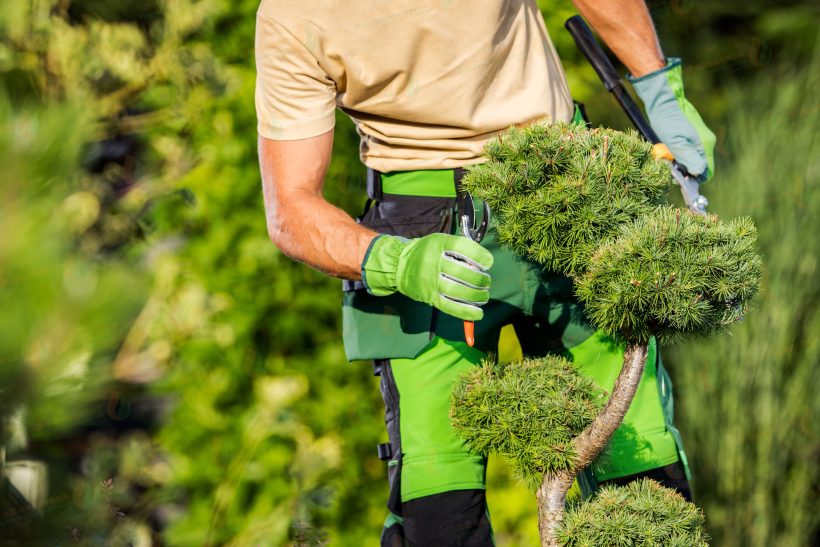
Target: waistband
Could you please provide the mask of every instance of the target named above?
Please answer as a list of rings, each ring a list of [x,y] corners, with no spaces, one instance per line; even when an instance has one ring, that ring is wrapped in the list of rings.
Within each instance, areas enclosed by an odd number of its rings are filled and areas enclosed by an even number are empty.
[[[387,173],[383,173],[367,168],[367,193],[370,198],[376,200],[382,199],[384,194],[395,195],[455,198],[460,190],[460,182],[463,175],[463,168],[432,170],[397,171]]]

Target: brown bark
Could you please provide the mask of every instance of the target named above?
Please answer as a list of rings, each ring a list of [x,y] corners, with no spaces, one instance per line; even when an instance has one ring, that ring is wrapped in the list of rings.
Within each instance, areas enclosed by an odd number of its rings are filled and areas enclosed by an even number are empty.
[[[536,494],[538,505],[539,534],[542,547],[557,547],[556,529],[562,520],[565,507],[566,494],[571,487],[578,470],[566,470],[552,474],[546,474]]]
[[[536,493],[539,511],[539,528],[541,543],[543,547],[557,547],[556,530],[563,517],[566,495],[577,473],[589,465],[604,448],[615,431],[620,426],[633,399],[644,370],[648,348],[647,344],[628,344],[624,356],[624,363],[608,401],[596,418],[573,442],[577,458],[573,469],[545,475],[541,485]]]

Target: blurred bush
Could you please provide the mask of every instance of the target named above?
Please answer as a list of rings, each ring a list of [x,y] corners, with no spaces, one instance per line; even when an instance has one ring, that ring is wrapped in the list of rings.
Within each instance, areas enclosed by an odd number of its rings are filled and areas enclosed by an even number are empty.
[[[820,290],[817,283],[820,240],[814,235],[820,232],[820,180],[820,112],[816,101],[805,94],[820,84],[820,50],[808,67],[773,70],[753,88],[733,89],[733,103],[741,105],[726,122],[732,129],[726,145],[735,161],[724,166],[722,176],[706,188],[713,210],[721,216],[752,215],[757,226],[766,270],[758,308],[732,330],[734,336],[678,345],[668,359],[676,384],[679,421],[693,468],[696,501],[704,508],[708,526],[717,546],[801,546],[818,544],[820,515],[815,509],[820,485],[820,398],[816,395],[820,376]]]
[[[0,392],[0,445],[4,448],[0,469],[17,460],[28,467],[31,460],[47,458],[46,454],[31,449],[31,444],[64,438],[75,428],[93,418],[95,401],[105,400],[112,375],[110,367],[151,283],[139,263],[125,255],[102,255],[84,250],[83,235],[107,213],[81,165],[81,152],[93,131],[92,120],[82,109],[70,103],[45,106],[12,106],[7,95],[0,89],[0,262]],[[29,545],[57,534],[69,540],[66,525],[70,521],[87,523],[92,515],[81,501],[71,512],[70,519],[41,520],[42,511],[58,514],[71,505],[70,482],[60,482],[59,475],[65,466],[58,455],[57,467],[50,466],[41,484],[22,486],[23,491],[40,491],[43,495],[23,501],[14,499],[6,482],[0,490],[0,540],[13,539],[20,541],[11,545]],[[106,533],[115,523],[99,522],[101,532]]]
[[[52,321],[67,343],[88,342],[65,357],[66,364],[82,372],[93,356],[104,373],[77,387],[92,407],[110,381],[153,382],[151,390],[171,403],[167,419],[153,441],[130,434],[116,441],[84,437],[83,476],[55,474],[51,491],[74,500],[68,507],[47,511],[54,530],[70,529],[73,541],[93,542],[110,535],[146,539],[137,524],[148,522],[165,529],[165,539],[172,544],[278,544],[289,540],[312,541],[325,537],[373,537],[385,515],[379,504],[387,487],[374,447],[382,432],[378,388],[368,368],[346,364],[338,341],[340,285],[281,256],[268,241],[261,206],[255,148],[253,41],[255,2],[168,1],[112,6],[97,2],[29,2],[4,10],[0,24],[3,39],[1,83],[9,98],[3,112],[26,107],[34,119],[9,121],[12,130],[48,120],[37,137],[3,149],[12,159],[8,171],[20,184],[3,190],[29,189],[36,199],[2,222],[17,238],[4,239],[3,251],[15,257],[4,279],[38,270],[28,294],[18,285],[2,300],[32,314],[31,306],[55,316],[65,307],[75,313],[82,310],[65,295],[42,295],[60,280],[92,304],[88,337],[78,336],[79,322]],[[3,319],[21,328],[3,331],[12,347],[3,346],[4,416],[25,402],[24,431],[37,430],[35,416],[53,423],[65,415],[74,426],[88,425],[88,418],[68,403],[64,385],[51,388],[63,398],[48,406],[37,393],[59,378],[57,357],[46,351],[60,341],[45,326],[13,315]],[[330,174],[329,197],[352,211],[361,205],[356,136],[350,121],[342,120],[337,135],[337,152]],[[69,249],[47,253],[50,233],[26,229],[54,212],[61,199],[71,228],[56,242]],[[92,273],[100,284],[119,273],[120,260],[129,260],[111,303],[100,293],[83,289]],[[19,387],[39,361],[51,367],[12,403],[4,394]],[[47,200],[40,188],[71,168],[75,174],[61,181],[65,194]],[[36,356],[19,332],[25,326],[41,339]],[[144,456],[145,473],[133,472],[134,454]],[[23,130],[3,132],[11,140],[29,136]],[[113,303],[128,310],[114,319]],[[74,115],[53,115],[80,104]],[[85,154],[85,171],[79,169],[80,152]],[[28,175],[44,171],[42,183]],[[131,522],[114,527],[127,513]],[[19,450],[32,449],[21,437]],[[97,359],[98,347],[109,352]],[[55,440],[52,430],[42,440]]]

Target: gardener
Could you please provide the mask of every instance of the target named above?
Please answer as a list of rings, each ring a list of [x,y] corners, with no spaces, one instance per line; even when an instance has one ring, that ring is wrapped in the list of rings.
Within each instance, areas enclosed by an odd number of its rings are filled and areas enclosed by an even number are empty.
[[[496,348],[501,327],[512,323],[526,355],[559,353],[571,356],[581,369],[609,389],[621,365],[623,349],[588,325],[566,278],[547,272],[499,247],[492,227],[479,245],[459,233],[454,211],[463,166],[480,162],[484,143],[513,125],[579,120],[559,61],[534,0],[419,0],[411,2],[339,2],[263,0],[258,12],[256,38],[259,151],[268,228],[271,239],[285,254],[344,281],[344,343],[349,360],[374,359],[385,403],[389,443],[380,447],[380,456],[388,462],[390,512],[382,534],[382,545],[490,545],[493,539],[485,500],[485,458],[467,451],[448,422],[452,381]],[[647,9],[641,0],[576,0],[576,6],[628,68],[655,130],[689,172],[705,179],[711,175],[713,137],[683,95],[680,62],[663,58]],[[671,389],[653,345],[643,382],[623,427],[613,436],[608,457],[593,466],[596,481],[624,481],[647,475],[688,494],[681,447],[671,420]],[[369,207],[358,223],[323,198],[322,190],[333,143],[334,112],[337,107],[352,117],[361,137],[361,159],[368,168]],[[475,348],[466,344],[462,320],[475,320]]]

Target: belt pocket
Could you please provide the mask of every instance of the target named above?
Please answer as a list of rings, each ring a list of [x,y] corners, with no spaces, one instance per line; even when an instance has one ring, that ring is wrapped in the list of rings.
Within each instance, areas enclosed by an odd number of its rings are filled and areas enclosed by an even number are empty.
[[[368,294],[361,281],[344,281],[343,286],[343,338],[346,355],[349,360],[412,358],[419,354],[430,341],[433,318],[433,307],[396,293],[382,298]],[[455,199],[414,196],[385,195],[383,200],[376,202],[358,219],[359,223],[379,233],[404,237],[410,239],[438,232],[452,233]]]
[[[380,233],[412,238],[422,237],[437,232],[451,232],[455,199],[449,198],[414,196],[385,195],[382,200],[375,203],[359,219],[360,224]]]

